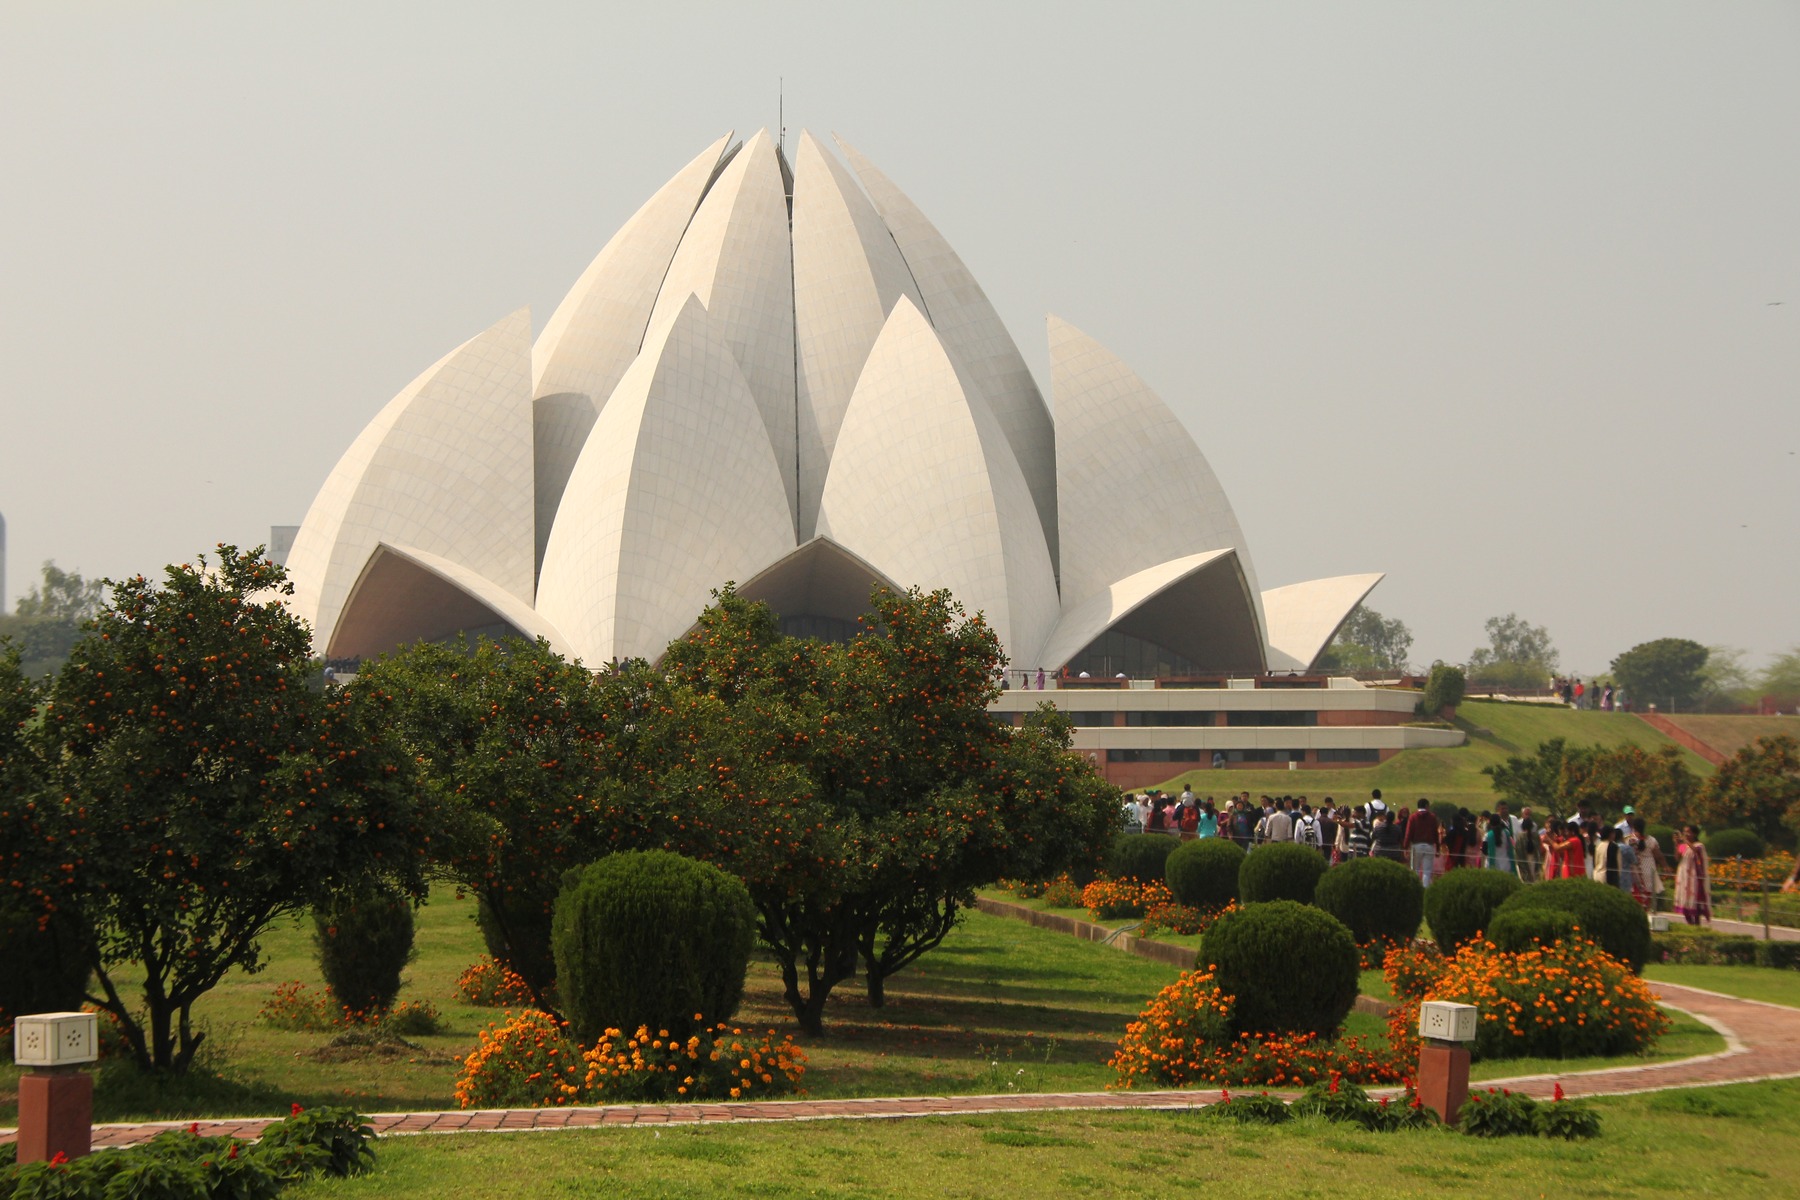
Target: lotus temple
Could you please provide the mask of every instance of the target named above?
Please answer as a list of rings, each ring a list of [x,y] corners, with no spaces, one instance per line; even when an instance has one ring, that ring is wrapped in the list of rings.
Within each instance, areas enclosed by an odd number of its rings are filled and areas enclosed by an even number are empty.
[[[1129,367],[1084,331],[1050,317],[1048,401],[976,280],[930,220],[880,170],[849,145],[802,134],[790,157],[765,130],[743,142],[721,137],[679,171],[606,244],[535,336],[526,310],[506,316],[429,367],[374,416],[327,477],[286,554],[297,606],[327,659],[370,657],[412,642],[481,634],[535,637],[586,663],[660,655],[728,580],[771,607],[791,634],[848,637],[874,586],[946,588],[996,630],[1012,664],[998,712],[1017,714],[1051,698],[1077,722],[1077,746],[1126,788],[1217,765],[1345,766],[1462,735],[1409,726],[1413,696],[1312,673],[1340,624],[1382,577],[1371,573],[1261,588],[1243,531],[1205,457],[1175,415]]]

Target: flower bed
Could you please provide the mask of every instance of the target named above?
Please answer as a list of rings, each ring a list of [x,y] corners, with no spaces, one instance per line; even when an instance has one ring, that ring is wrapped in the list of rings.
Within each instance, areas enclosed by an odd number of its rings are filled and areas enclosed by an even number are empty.
[[[1649,1050],[1670,1026],[1644,981],[1588,940],[1571,939],[1514,953],[1503,952],[1486,942],[1467,944],[1434,975],[1429,957],[1409,949],[1391,953],[1384,973],[1398,1003],[1389,1016],[1389,1037],[1397,1054],[1416,1058],[1419,1005],[1426,999],[1472,1004],[1481,1012],[1471,1056],[1480,1060],[1525,1057],[1571,1058],[1639,1053]]]
[[[1372,1046],[1359,1037],[1325,1041],[1312,1034],[1264,1035],[1230,1033],[1234,996],[1221,992],[1210,970],[1185,972],[1177,982],[1163,989],[1127,1029],[1109,1064],[1119,1075],[1112,1087],[1156,1086],[1177,1087],[1206,1083],[1228,1086],[1300,1086],[1336,1077],[1358,1083],[1391,1084],[1404,1080],[1406,1063],[1384,1048]]]
[[[630,1038],[611,1028],[594,1047],[583,1050],[569,1037],[566,1027],[548,1014],[528,1009],[489,1026],[480,1036],[480,1045],[466,1057],[454,1091],[462,1108],[541,1107],[629,1101],[669,1101],[740,1099],[798,1092],[807,1057],[789,1036],[777,1041],[773,1029],[761,1037],[719,1022],[683,1040],[641,1026]]]
[[[1729,858],[1713,859],[1708,864],[1709,880],[1714,888],[1725,889],[1741,888],[1760,889],[1761,883],[1781,884],[1794,869],[1795,854],[1776,850],[1756,859]]]
[[[1080,905],[1088,909],[1094,920],[1105,920],[1144,916],[1150,907],[1174,903],[1174,898],[1165,885],[1157,882],[1139,883],[1133,881],[1101,879],[1089,884],[1081,892]]]
[[[257,1019],[280,1029],[303,1031],[322,1031],[351,1028],[377,1028],[401,1036],[429,1035],[439,1031],[443,1022],[438,1009],[428,1001],[409,1001],[396,1004],[384,1011],[351,1009],[339,1003],[328,986],[316,993],[301,981],[291,980],[277,985],[272,997],[260,1007]]]
[[[462,972],[456,983],[456,997],[475,1006],[504,1008],[532,1004],[534,999],[526,982],[508,967],[487,955],[483,956]]]
[[[1233,902],[1221,908],[1208,910],[1180,904],[1172,900],[1153,904],[1147,907],[1140,932],[1147,937],[1162,931],[1184,936],[1201,935],[1222,917],[1237,910],[1238,906]]]

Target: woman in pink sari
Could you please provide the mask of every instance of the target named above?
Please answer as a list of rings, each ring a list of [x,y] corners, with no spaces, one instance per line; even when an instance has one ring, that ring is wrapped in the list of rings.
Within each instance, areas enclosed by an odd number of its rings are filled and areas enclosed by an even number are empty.
[[[1690,824],[1684,827],[1678,837],[1678,865],[1676,873],[1675,908],[1689,925],[1696,925],[1710,921],[1711,911],[1707,856],[1696,827]]]

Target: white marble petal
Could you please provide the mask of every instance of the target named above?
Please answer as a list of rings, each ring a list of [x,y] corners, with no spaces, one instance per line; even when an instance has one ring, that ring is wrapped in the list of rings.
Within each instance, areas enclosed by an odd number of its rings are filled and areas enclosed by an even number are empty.
[[[1118,357],[1065,321],[1051,315],[1048,324],[1057,433],[1058,512],[1060,523],[1060,581],[1067,604],[1079,604],[1123,578],[1168,560],[1225,547],[1236,549],[1257,609],[1255,575],[1244,534],[1214,473],[1188,431],[1154,392]]]
[[[565,484],[597,415],[628,366],[638,355],[662,282],[695,210],[729,153],[729,133],[704,150],[646,202],[607,243],[568,292],[542,330],[533,349],[532,395],[539,400],[536,444],[537,514],[536,550],[540,559]]]
[[[755,400],[726,341],[696,297],[690,299],[673,321],[657,327],[598,418],[566,488],[564,501],[546,549],[537,600],[539,614],[566,637],[576,653],[592,665],[630,656],[655,660],[709,602],[711,591],[729,581],[746,579],[795,549],[793,528],[781,477]]]
[[[693,295],[707,308],[712,328],[723,336],[737,360],[762,416],[792,506],[797,506],[793,270],[784,179],[774,144],[765,131],[759,131],[731,160],[709,190],[677,248],[649,323],[653,328],[673,318]]]
[[[869,353],[897,300],[905,295],[918,308],[926,308],[906,264],[885,225],[844,167],[808,133],[802,133],[796,156],[792,226],[798,407],[799,533],[803,539],[813,534],[821,493],[848,404]]]
[[[415,379],[376,416],[339,461],[310,508],[287,561],[295,584],[294,609],[313,624],[315,649],[326,652],[347,597],[380,542],[405,544],[455,563],[529,605],[534,595],[534,492],[529,313],[522,309],[456,349]]]
[[[1058,619],[1055,579],[1031,494],[1002,431],[978,394],[960,375],[926,319],[908,299],[897,302],[868,359],[847,410],[822,495],[817,530],[902,585],[949,589],[971,614],[981,610],[1015,661],[1032,661]]]
[[[1144,569],[1065,609],[1036,663],[1018,665],[1056,671],[1101,635],[1117,627],[1178,653],[1203,669],[1259,673],[1263,665],[1253,601],[1236,551],[1225,548],[1182,557]]]
[[[567,655],[570,649],[562,636],[529,605],[511,593],[451,560],[412,547],[380,543],[350,593],[334,634],[329,657],[374,656],[415,640],[437,641],[501,622],[528,639],[543,638],[559,653]]]
[[[1385,576],[1380,572],[1319,579],[1270,589],[1262,593],[1272,669],[1309,670],[1351,613]]]
[[[1025,361],[982,288],[952,247],[914,202],[864,156],[835,134],[834,138],[889,229],[914,278],[937,335],[960,370],[979,389],[1004,432],[1032,492],[1053,560],[1057,558],[1056,437],[1051,415]]]

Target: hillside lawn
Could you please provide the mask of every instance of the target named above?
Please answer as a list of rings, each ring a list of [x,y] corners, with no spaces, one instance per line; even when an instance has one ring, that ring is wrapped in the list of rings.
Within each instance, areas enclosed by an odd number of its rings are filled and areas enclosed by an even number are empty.
[[[1791,716],[1668,714],[1668,720],[1706,745],[1729,757],[1760,738],[1784,736],[1800,738],[1800,718]]]
[[[1305,795],[1315,801],[1327,795],[1351,804],[1367,801],[1371,789],[1380,788],[1388,801],[1409,805],[1421,797],[1462,806],[1477,812],[1492,808],[1494,800],[1490,779],[1480,771],[1512,756],[1533,754],[1540,743],[1561,736],[1572,745],[1637,745],[1651,751],[1676,743],[1632,714],[1571,710],[1560,706],[1475,699],[1458,707],[1456,725],[1469,736],[1463,747],[1409,749],[1374,767],[1284,770],[1192,769],[1159,785],[1165,791],[1179,792],[1190,783],[1198,795],[1222,799],[1241,790],[1259,795]],[[1710,775],[1714,768],[1697,754],[1682,748],[1683,761],[1696,775]]]
[[[1232,1125],[1185,1112],[1098,1112],[571,1131],[554,1133],[433,1135],[383,1139],[375,1173],[348,1181],[316,1180],[282,1194],[295,1200],[536,1199],[543,1196],[672,1197],[1002,1197],[1036,1195],[1155,1198],[1212,1193],[1236,1198],[1378,1200],[1397,1195],[1491,1197],[1500,1200],[1540,1200],[1544,1196],[1791,1196],[1800,1173],[1800,1082],[1781,1081],[1606,1098],[1592,1102],[1603,1120],[1601,1137],[1588,1143],[1554,1143],[1530,1137],[1484,1140],[1433,1130],[1378,1135],[1310,1118],[1277,1127]]]
[[[943,946],[889,982],[887,1007],[872,1010],[854,980],[834,990],[823,1040],[798,1035],[771,961],[753,961],[739,1024],[796,1033],[811,1062],[803,1085],[812,1098],[1103,1090],[1116,1076],[1106,1065],[1124,1028],[1156,992],[1179,977],[1178,968],[1013,920],[972,912]],[[258,1011],[284,980],[323,987],[312,955],[310,921],[286,922],[265,941],[269,965],[257,974],[234,973],[197,1006],[196,1016],[208,1033],[196,1077],[159,1084],[120,1066],[101,1070],[95,1093],[97,1121],[285,1114],[290,1104],[348,1104],[367,1112],[452,1109],[460,1057],[475,1047],[479,1031],[500,1016],[497,1010],[469,1006],[454,999],[455,979],[483,952],[472,901],[441,888],[417,915],[417,955],[400,998],[434,1003],[443,1015],[444,1031],[381,1047],[332,1046],[333,1032],[282,1031],[256,1019]],[[1711,1031],[1678,1017],[1677,1029],[1654,1053],[1658,1059],[1712,1052],[1723,1044]],[[0,1125],[16,1120],[18,1069],[0,1065]],[[1381,1020],[1353,1012],[1347,1033],[1380,1036]],[[1481,1067],[1486,1074],[1517,1074],[1520,1068],[1493,1064]],[[1612,1064],[1582,1059],[1571,1070]]]

